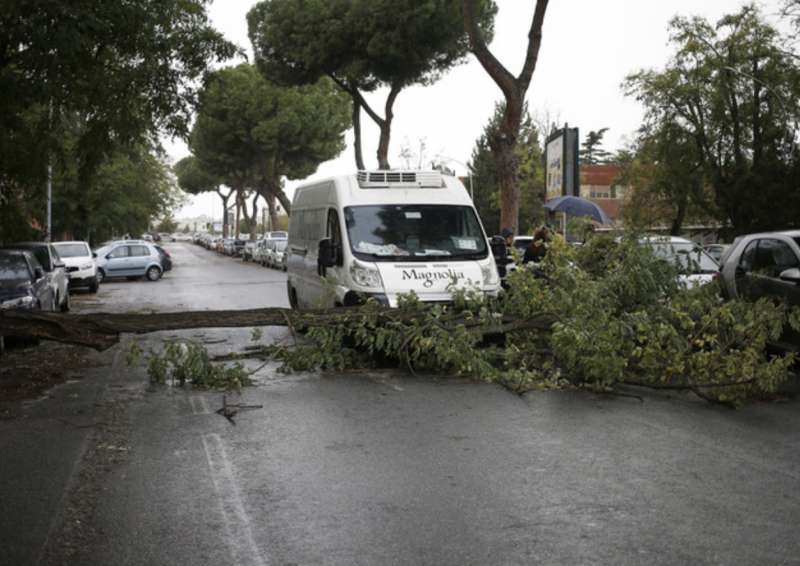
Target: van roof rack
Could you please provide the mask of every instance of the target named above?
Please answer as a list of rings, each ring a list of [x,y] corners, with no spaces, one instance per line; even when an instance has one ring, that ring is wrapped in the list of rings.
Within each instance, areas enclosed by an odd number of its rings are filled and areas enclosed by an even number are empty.
[[[437,171],[382,170],[376,171],[362,171],[357,172],[357,178],[360,188],[364,189],[387,188],[441,188],[445,187],[441,172]]]

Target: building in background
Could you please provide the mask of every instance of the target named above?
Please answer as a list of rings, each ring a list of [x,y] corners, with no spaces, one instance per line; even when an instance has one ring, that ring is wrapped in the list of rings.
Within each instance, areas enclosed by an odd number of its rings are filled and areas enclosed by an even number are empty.
[[[580,165],[580,197],[596,202],[615,223],[620,221],[623,202],[626,194],[626,187],[617,183],[621,173],[621,167],[611,164],[602,164],[598,165]]]

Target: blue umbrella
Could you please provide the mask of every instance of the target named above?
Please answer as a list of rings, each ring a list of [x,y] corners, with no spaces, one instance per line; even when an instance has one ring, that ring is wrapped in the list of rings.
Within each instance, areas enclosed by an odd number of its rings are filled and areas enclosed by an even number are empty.
[[[545,208],[553,212],[561,212],[571,216],[581,216],[590,217],[599,223],[605,225],[613,224],[611,220],[598,204],[583,198],[572,196],[562,196],[548,201],[544,205]]]

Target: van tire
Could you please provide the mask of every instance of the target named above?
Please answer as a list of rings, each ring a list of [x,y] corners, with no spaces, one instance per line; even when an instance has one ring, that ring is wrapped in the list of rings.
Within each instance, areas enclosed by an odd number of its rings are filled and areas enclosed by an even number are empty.
[[[296,292],[292,286],[287,282],[288,292],[288,296],[291,309],[296,310],[299,308],[298,303],[297,296]]]

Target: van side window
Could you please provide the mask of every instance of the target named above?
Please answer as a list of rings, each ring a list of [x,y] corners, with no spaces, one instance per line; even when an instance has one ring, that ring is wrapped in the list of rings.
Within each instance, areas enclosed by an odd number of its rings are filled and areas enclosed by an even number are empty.
[[[752,270],[761,273],[769,277],[777,278],[785,270],[792,268],[800,267],[800,265],[794,253],[786,243],[776,239],[761,239],[759,242],[754,264]]]
[[[754,240],[748,244],[741,256],[739,261],[738,270],[742,273],[748,273],[752,271],[757,249],[758,240]]]

